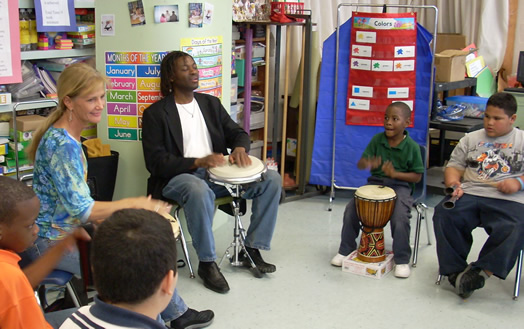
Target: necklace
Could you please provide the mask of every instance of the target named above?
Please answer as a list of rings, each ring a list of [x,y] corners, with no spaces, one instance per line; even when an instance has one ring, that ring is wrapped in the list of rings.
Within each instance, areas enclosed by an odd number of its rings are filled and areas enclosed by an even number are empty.
[[[185,104],[176,104],[181,108],[187,113],[192,117],[190,118],[194,118],[194,114],[196,109],[196,101],[194,98],[193,101],[191,103]],[[191,112],[188,108],[188,105],[192,105],[192,109]]]

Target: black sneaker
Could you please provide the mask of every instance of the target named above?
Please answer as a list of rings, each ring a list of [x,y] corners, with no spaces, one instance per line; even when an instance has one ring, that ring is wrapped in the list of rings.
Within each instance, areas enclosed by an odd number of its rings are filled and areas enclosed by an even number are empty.
[[[262,257],[259,250],[254,248],[246,247],[246,249],[249,254],[249,255],[261,273],[272,273],[276,271],[276,266],[272,264],[268,263],[265,262]],[[251,265],[248,258],[247,258],[243,252],[242,252],[239,257],[243,262],[245,267],[251,267]]]
[[[177,329],[192,329],[203,328],[209,325],[214,320],[214,315],[213,311],[209,310],[199,311],[189,308],[183,315],[176,319],[171,322],[170,327]]]
[[[448,275],[448,280],[453,287],[455,287],[456,281],[457,278],[460,273],[461,272],[456,272],[458,273],[452,273]]]
[[[470,264],[466,269],[457,276],[455,289],[457,294],[461,297],[465,299],[470,297],[474,291],[483,287],[485,283],[485,278],[480,274],[482,270],[481,268],[473,267]]]

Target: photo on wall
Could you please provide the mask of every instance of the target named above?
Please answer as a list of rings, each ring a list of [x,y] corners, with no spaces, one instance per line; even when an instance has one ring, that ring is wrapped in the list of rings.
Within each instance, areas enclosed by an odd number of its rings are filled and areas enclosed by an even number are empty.
[[[203,4],[201,3],[189,3],[189,27],[192,28],[201,28],[203,24]]]
[[[114,36],[115,34],[115,16],[112,14],[103,14],[105,15],[101,15],[101,35],[104,36]]]
[[[154,7],[154,21],[155,23],[159,23],[178,22],[179,20],[179,12],[178,5],[157,5],[155,6]]]
[[[214,7],[213,5],[209,3],[205,3],[204,6],[203,24],[208,24],[208,25],[212,23],[212,19],[213,15]]]
[[[131,24],[132,26],[145,25],[146,23],[144,11],[143,0],[140,0],[136,1],[128,2],[128,7],[130,15]]]

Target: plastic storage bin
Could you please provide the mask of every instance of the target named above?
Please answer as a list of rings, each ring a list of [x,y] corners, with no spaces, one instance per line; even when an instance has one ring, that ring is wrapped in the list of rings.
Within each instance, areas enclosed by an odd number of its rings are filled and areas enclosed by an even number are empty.
[[[468,117],[479,118],[483,118],[488,98],[473,96],[451,96],[446,98],[447,105],[462,104],[466,106],[465,113],[464,111],[464,116]]]

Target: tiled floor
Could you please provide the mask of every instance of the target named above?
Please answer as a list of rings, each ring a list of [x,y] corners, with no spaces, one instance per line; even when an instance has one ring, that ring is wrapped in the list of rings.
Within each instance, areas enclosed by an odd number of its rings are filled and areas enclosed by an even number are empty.
[[[215,293],[205,288],[199,278],[189,279],[187,267],[180,269],[178,287],[181,295],[190,307],[201,309],[210,308],[217,314],[211,328],[217,329],[252,328],[474,328],[523,328],[524,296],[521,301],[512,301],[514,270],[505,281],[495,278],[490,278],[483,289],[477,291],[467,300],[463,300],[455,294],[446,279],[441,286],[434,285],[438,268],[433,233],[430,225],[433,245],[427,245],[426,230],[423,224],[418,264],[408,279],[397,279],[390,273],[380,281],[347,273],[329,264],[330,259],[338,250],[343,210],[352,193],[340,190],[336,196],[331,213],[327,211],[329,198],[325,195],[284,203],[280,206],[277,226],[270,252],[263,253],[266,260],[277,264],[277,272],[256,280],[246,269],[232,267],[226,260],[222,267],[231,288],[230,292],[224,295]],[[232,239],[233,219],[215,229],[217,252],[220,258]],[[476,229],[474,246],[471,255],[472,261],[485,239],[485,232]],[[430,194],[427,200],[428,205],[433,206],[441,199],[442,195]],[[386,227],[386,247],[391,248],[391,235]],[[190,248],[194,266],[198,265],[194,250]],[[433,208],[429,208],[428,216],[431,221]],[[412,238],[416,220],[412,219]],[[244,221],[247,226],[247,216]]]

